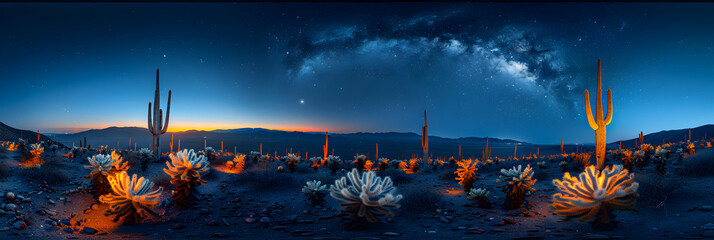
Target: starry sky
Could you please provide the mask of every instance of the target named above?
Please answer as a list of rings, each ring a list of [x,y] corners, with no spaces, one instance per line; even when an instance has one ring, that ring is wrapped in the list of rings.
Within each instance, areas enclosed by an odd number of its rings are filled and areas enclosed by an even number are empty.
[[[146,126],[148,102],[153,100],[156,68],[160,69],[162,108],[165,108],[168,91],[173,91],[169,131],[262,127],[287,130],[345,132],[420,132],[425,108],[428,113],[430,135],[448,137],[487,136],[548,144],[594,142],[593,131],[588,127],[582,91],[589,88],[594,105],[597,59],[602,59],[603,87],[613,89],[614,117],[608,128],[608,141],[635,138],[637,133],[693,127],[713,122],[714,71],[714,4],[702,3],[272,3],[0,3],[0,114],[0,121],[14,127],[49,132],[67,132],[112,126]]]

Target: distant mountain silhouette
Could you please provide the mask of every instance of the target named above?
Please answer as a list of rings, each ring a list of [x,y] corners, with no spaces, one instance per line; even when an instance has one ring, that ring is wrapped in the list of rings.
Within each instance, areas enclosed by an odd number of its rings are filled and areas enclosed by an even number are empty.
[[[30,131],[26,130],[22,130],[11,127],[1,122],[0,123],[0,140],[5,141],[10,141],[17,142],[21,138],[27,141],[27,143],[37,143],[37,132]],[[40,141],[44,141],[47,143],[57,143],[48,137],[40,133]],[[64,146],[61,144],[57,144],[61,147]]]
[[[686,137],[688,136],[689,129],[680,129],[676,130],[667,130],[654,133],[647,134],[643,136],[644,142],[648,144],[656,145],[660,145],[663,141],[677,143],[681,141],[686,141]],[[701,140],[706,134],[706,138],[710,138],[714,137],[714,125],[710,124],[694,128],[691,128],[691,135],[692,133],[691,141]],[[640,143],[636,135],[634,139],[626,140],[622,141],[622,145],[627,148],[631,148],[635,146],[635,141],[638,140],[638,146]],[[617,148],[619,141],[608,144],[608,148],[613,147]]]

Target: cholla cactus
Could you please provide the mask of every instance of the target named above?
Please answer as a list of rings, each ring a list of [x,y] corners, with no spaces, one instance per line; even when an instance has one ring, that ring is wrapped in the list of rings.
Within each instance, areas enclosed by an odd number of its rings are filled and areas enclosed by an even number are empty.
[[[8,143],[4,145],[8,151],[15,151],[19,148],[19,144],[12,142],[8,142]]]
[[[197,156],[193,150],[188,150],[184,149],[184,150],[169,155],[171,160],[166,162],[167,168],[164,168],[164,172],[172,177],[171,184],[177,185],[175,190],[173,192],[172,199],[179,207],[186,208],[190,206],[198,192],[195,187],[205,184],[207,182],[201,179],[201,174],[209,170],[208,162],[205,156]]]
[[[621,159],[623,167],[629,171],[631,171],[634,165],[633,166],[633,162],[632,151],[625,149],[624,148],[621,152]]]
[[[592,225],[607,224],[613,217],[612,210],[626,210],[637,211],[634,206],[637,195],[638,183],[632,181],[632,175],[620,165],[614,165],[612,168],[608,167],[601,171],[597,170],[593,165],[589,167],[577,177],[571,177],[569,173],[565,173],[562,181],[554,178],[553,183],[560,193],[553,194],[553,201],[554,213],[558,215],[566,216],[568,220],[572,218],[577,218],[579,222],[589,221]]]
[[[687,155],[693,155],[695,151],[695,147],[694,144],[690,143],[689,143],[686,148],[686,151]]]
[[[226,162],[226,166],[230,172],[234,173],[238,173],[242,172],[245,168],[245,159],[246,155],[242,155],[240,154],[235,156],[232,160]]]
[[[84,168],[91,170],[91,173],[84,178],[87,179],[91,179],[93,184],[91,191],[96,198],[100,196],[111,192],[111,187],[108,178],[121,172],[126,172],[129,168],[127,162],[123,162],[122,157],[113,152],[107,155],[103,154],[98,154],[87,158],[90,165],[84,165]]]
[[[652,145],[648,144],[641,144],[640,146],[640,150],[644,152],[644,158],[648,160],[651,154],[654,150],[654,147]]]
[[[533,192],[536,190],[531,187],[538,180],[532,179],[533,171],[529,164],[523,171],[521,165],[508,170],[501,169],[502,176],[499,176],[498,182],[511,180],[503,188],[503,190],[506,194],[506,198],[504,204],[504,208],[509,209],[515,209],[520,207],[525,202],[526,194],[526,190]]]
[[[141,169],[142,172],[146,171],[152,158],[153,158],[153,152],[147,148],[141,148],[137,153],[138,159],[140,163]]]
[[[363,172],[360,177],[357,169],[353,168],[351,172],[346,176],[335,181],[335,184],[330,187],[330,196],[343,202],[339,205],[343,208],[339,214],[349,214],[353,222],[360,222],[365,219],[369,222],[379,222],[375,215],[377,213],[381,213],[389,217],[395,216],[388,208],[398,208],[401,206],[396,203],[402,199],[402,194],[394,196],[393,193],[395,189],[390,177],[379,178],[373,171]]]
[[[326,185],[322,185],[320,181],[312,180],[314,181],[308,181],[301,191],[303,193],[307,196],[308,199],[314,206],[323,204],[325,202],[324,197],[327,195],[321,191],[325,191],[327,187]]]
[[[378,162],[379,160],[378,166],[379,170],[384,170],[388,169],[389,165],[389,159],[385,158],[379,158]]]
[[[481,208],[490,208],[491,204],[488,199],[488,197],[490,193],[488,190],[480,188],[476,189],[477,188],[472,188],[468,194],[467,198],[468,200],[477,201],[477,205]]]
[[[665,159],[666,159],[669,152],[667,149],[663,148],[662,148],[658,146],[655,151],[655,154],[654,154],[656,158]]]
[[[355,155],[355,160],[353,162],[355,163],[356,167],[356,168],[361,170],[365,169],[366,160],[366,156],[364,155],[357,155],[356,157]]]
[[[148,215],[157,216],[159,215],[150,209],[158,205],[160,195],[163,189],[160,187],[152,192],[151,190],[155,184],[144,177],[139,178],[135,173],[131,178],[125,171],[115,175],[109,176],[109,180],[113,192],[109,194],[103,195],[99,198],[100,202],[111,204],[105,215],[107,216],[112,215],[116,215],[113,220],[115,222],[122,218],[125,224],[131,224],[139,222]]]
[[[476,179],[476,171],[478,170],[477,165],[479,161],[478,159],[467,159],[456,162],[459,167],[454,173],[457,175],[455,179],[464,187],[464,191],[468,191],[472,188],[474,183]]]
[[[364,165],[364,169],[362,170],[367,171],[375,171],[379,169],[375,166],[374,165],[372,161],[370,160],[366,160]]]

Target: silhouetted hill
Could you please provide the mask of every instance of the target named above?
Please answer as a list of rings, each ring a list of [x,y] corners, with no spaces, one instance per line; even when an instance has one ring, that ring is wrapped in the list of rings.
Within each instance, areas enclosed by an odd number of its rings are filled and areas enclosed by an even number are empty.
[[[37,143],[37,132],[30,131],[13,128],[1,122],[0,123],[0,140],[5,141],[9,141],[18,142],[19,138],[25,139],[29,143]],[[40,141],[44,141],[47,143],[57,143],[48,137],[40,133]],[[59,144],[61,148],[64,145]]]
[[[688,136],[689,129],[680,129],[676,130],[667,130],[654,133],[647,134],[643,136],[644,142],[649,144],[656,145],[662,144],[663,140],[666,142],[670,142],[677,143],[681,141],[686,141],[686,137]],[[693,141],[702,139],[706,135],[707,138],[711,138],[714,137],[714,125],[710,124],[694,128],[691,128],[691,133],[692,135],[691,140]],[[635,138],[628,140],[622,141],[622,145],[627,148],[631,148],[635,146],[635,141],[638,139],[636,135]],[[617,148],[619,141],[608,144],[608,148],[613,147]]]

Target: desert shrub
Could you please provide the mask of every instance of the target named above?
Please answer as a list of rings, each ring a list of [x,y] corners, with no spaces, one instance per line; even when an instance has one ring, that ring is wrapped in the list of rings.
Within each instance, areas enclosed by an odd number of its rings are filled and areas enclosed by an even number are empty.
[[[714,152],[710,151],[702,151],[702,152],[690,157],[684,158],[680,172],[680,176],[691,177],[695,177],[714,176]]]
[[[60,163],[54,162],[48,162],[38,168],[21,168],[17,169],[18,175],[36,183],[46,184],[51,185],[59,185],[64,184],[70,181],[70,177],[61,169]]]
[[[654,205],[665,201],[668,197],[673,195],[676,190],[680,189],[685,182],[681,179],[673,178],[669,178],[658,175],[636,174],[633,180],[639,183],[638,193],[640,194],[639,201],[647,205]]]
[[[401,208],[400,212],[406,214],[410,214],[430,212],[438,208],[443,205],[443,199],[442,195],[438,192],[421,186],[416,186],[407,188],[401,190],[404,197],[400,203],[401,204]]]
[[[380,173],[380,175],[385,176],[389,176],[394,184],[396,185],[407,184],[411,182],[412,182],[413,178],[410,174],[408,174],[402,170],[390,168],[385,170]]]
[[[10,170],[8,166],[5,164],[0,162],[0,179],[5,179],[11,176]]]

